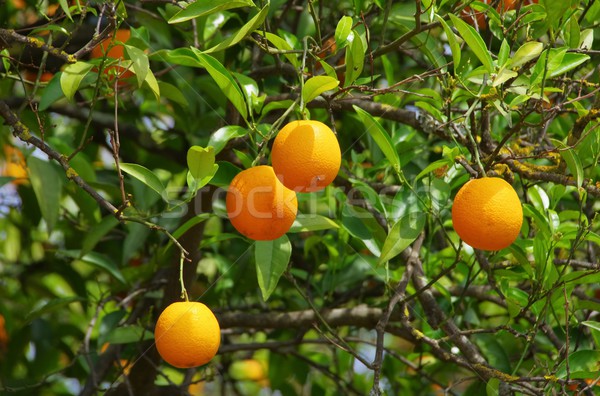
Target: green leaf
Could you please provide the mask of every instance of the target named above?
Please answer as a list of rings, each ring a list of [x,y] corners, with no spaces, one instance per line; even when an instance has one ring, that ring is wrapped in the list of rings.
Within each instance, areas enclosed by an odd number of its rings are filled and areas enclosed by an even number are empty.
[[[202,213],[195,216],[188,220],[174,231],[172,234],[175,239],[179,238],[188,230],[199,223],[203,222],[211,217],[211,213]]]
[[[201,59],[198,58],[197,53],[190,48],[176,48],[178,49],[163,51],[158,51],[151,56],[152,59],[157,60],[164,61],[175,64],[191,67],[204,68],[204,64]]]
[[[579,350],[568,355],[569,370],[570,378],[577,379],[582,379],[596,377],[600,371],[600,351],[594,350]],[[567,377],[567,372],[566,363],[564,360],[560,365],[556,374],[556,378],[563,379]]]
[[[235,125],[229,125],[221,128],[216,131],[211,135],[209,140],[208,145],[214,147],[215,155],[222,151],[230,140],[246,136],[248,132],[245,128]]]
[[[541,42],[527,42],[520,47],[515,53],[509,62],[507,68],[513,68],[518,67],[538,57],[542,53],[544,46]]]
[[[336,27],[335,34],[334,36],[337,48],[338,51],[345,46],[353,26],[353,21],[351,17],[347,16],[343,16],[339,21]]]
[[[569,170],[576,181],[577,186],[579,189],[582,185],[584,177],[583,167],[580,159],[576,152],[573,148],[568,146],[559,140],[550,138],[550,139],[554,146],[558,148],[561,156],[565,161]]]
[[[153,332],[146,330],[143,326],[133,325],[123,326],[114,328],[105,338],[105,342],[112,344],[123,344],[136,343],[141,341],[150,340],[154,338]]]
[[[270,296],[275,289],[280,278],[286,269],[291,256],[291,244],[287,236],[283,235],[282,237],[271,241],[257,241],[255,245],[255,254],[256,270],[258,279],[258,283],[264,300],[267,301]]]
[[[41,94],[38,111],[43,111],[47,110],[53,103],[65,96],[61,87],[61,80],[62,72],[59,72],[49,81],[47,85],[43,90]]]
[[[581,34],[581,30],[578,22],[578,18],[574,15],[570,19],[568,25],[568,41],[569,47],[575,49],[579,48]]]
[[[586,62],[591,58],[587,54],[570,53],[565,53],[561,63],[556,67],[550,70],[549,77],[551,78],[556,77],[565,73],[572,70],[582,64]]]
[[[291,45],[287,41],[280,37],[270,32],[258,31],[257,33],[263,36],[275,46],[278,50],[283,51],[292,51],[293,49]],[[293,66],[297,68],[300,67],[300,62],[298,59],[298,55],[293,53],[286,53],[284,55]]]
[[[509,55],[510,57],[510,46],[506,40],[507,39],[503,39],[498,55],[498,65],[502,66],[509,62],[510,60]]]
[[[371,114],[355,105],[353,107],[364,125],[367,131],[382,151],[392,166],[399,171],[400,169],[400,161],[399,156],[389,135],[385,129],[381,125]]]
[[[443,28],[447,38],[452,54],[454,66],[454,72],[455,76],[457,71],[460,65],[461,57],[461,52],[460,45],[457,40],[454,33],[450,27],[443,18],[436,14],[436,19],[440,22]]]
[[[451,20],[463,39],[489,73],[492,73],[494,69],[493,61],[491,55],[482,38],[476,30],[461,19],[452,14],[449,14]]]
[[[150,70],[146,75],[144,81],[152,91],[157,101],[160,101],[160,88],[159,84],[154,75]]]
[[[365,57],[365,48],[358,32],[354,30],[352,30],[353,39],[346,50],[346,57],[345,55],[346,67],[344,86],[349,86],[359,77],[363,70]]]
[[[101,239],[103,237],[115,227],[120,223],[113,215],[106,215],[100,222],[89,229],[86,233],[82,243],[81,255],[85,255],[86,253],[92,250]]]
[[[73,100],[74,95],[80,86],[81,82],[90,71],[94,65],[81,61],[76,62],[76,63],[68,65],[63,71],[61,75],[60,80],[61,88],[65,96],[69,101]]]
[[[486,387],[486,392],[487,396],[498,396],[499,392],[500,380],[496,378],[492,378],[487,382]]]
[[[78,296],[68,296],[70,297],[65,297],[53,299],[48,302],[41,307],[33,311],[28,313],[25,317],[23,325],[28,324],[34,320],[48,313],[64,307],[74,302],[84,301],[84,299]]]
[[[151,171],[143,166],[138,164],[128,163],[120,163],[120,169],[124,172],[136,178],[156,192],[164,199],[165,199],[164,189],[165,189],[162,183],[158,177]]]
[[[149,62],[148,57],[142,49],[128,45],[124,45],[126,51],[129,58],[132,62],[134,71],[138,82],[138,86],[141,86],[145,79],[149,71]]]
[[[416,176],[415,181],[416,181],[433,171],[440,168],[444,166],[448,166],[453,165],[454,161],[444,158],[444,159],[437,160],[430,164],[424,169]]]
[[[299,213],[296,218],[292,226],[289,231],[291,233],[303,232],[312,231],[317,231],[331,229],[336,229],[340,226],[333,220],[327,217],[319,215],[314,214],[308,215]]]
[[[81,256],[80,252],[72,251],[79,256],[78,259],[82,261],[92,265],[107,272],[112,276],[119,281],[125,285],[126,281],[121,272],[113,260],[108,256],[95,252],[90,252],[82,256]]]
[[[302,90],[302,95],[304,103],[308,103],[317,97],[322,93],[331,90],[335,88],[339,85],[339,81],[337,79],[327,76],[316,76],[311,78],[306,81]]]
[[[379,266],[395,257],[403,251],[417,238],[424,228],[426,217],[425,213],[421,212],[417,212],[415,213],[408,213],[401,217],[391,229],[383,245],[378,262]]]
[[[193,146],[188,149],[187,156],[187,164],[192,177],[196,179],[200,179],[213,174],[213,166],[215,163],[215,155],[214,148],[211,146],[204,148],[200,146]]]
[[[220,11],[243,7],[256,7],[254,3],[250,0],[237,0],[233,1],[229,0],[197,0],[190,4],[184,9],[178,12],[168,20],[169,25],[184,22],[199,17],[208,15]]]
[[[63,180],[61,176],[51,163],[40,159],[31,155],[27,160],[27,164],[29,171],[30,180],[43,217],[46,222],[49,232],[53,229],[57,222],[59,217]]]
[[[600,332],[600,322],[592,321],[584,321],[580,323],[590,328]]]
[[[158,89],[162,96],[166,98],[183,106],[188,107],[189,105],[188,101],[179,89],[175,86],[171,84],[162,81],[158,81]]]
[[[216,58],[192,48],[192,50],[200,61],[202,65],[208,72],[224,94],[232,103],[244,119],[247,119],[248,115],[248,110],[244,98],[244,96],[238,84],[227,70]]]
[[[268,2],[256,16],[255,16],[243,26],[237,32],[221,42],[215,46],[205,51],[204,51],[205,54],[221,51],[232,46],[236,44],[253,32],[262,24],[268,14],[269,7]]]

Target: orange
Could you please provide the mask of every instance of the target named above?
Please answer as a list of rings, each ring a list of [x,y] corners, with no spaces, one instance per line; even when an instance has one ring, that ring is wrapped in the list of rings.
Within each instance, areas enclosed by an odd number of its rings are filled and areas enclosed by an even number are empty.
[[[9,338],[5,326],[5,321],[4,317],[0,313],[0,352],[4,352],[6,350],[8,343]]]
[[[239,380],[245,380],[254,381],[258,382],[264,380],[267,376],[266,370],[262,363],[255,359],[246,359],[242,360],[233,362],[231,366],[229,371],[232,378]]]
[[[274,141],[272,149],[272,165],[277,176],[286,187],[298,192],[310,192],[322,190],[334,180],[339,170],[341,163],[341,153],[338,141],[335,135],[328,126],[318,121],[310,120],[291,121],[280,130]]]
[[[180,368],[189,368],[203,365],[209,362],[216,354],[220,345],[220,326],[212,311],[205,305],[199,302],[184,301],[172,303],[161,313],[157,321],[154,334],[157,349],[161,357],[172,366]]]
[[[129,29],[118,29],[114,34],[114,35],[104,40],[91,51],[90,56],[92,58],[100,58],[104,57],[123,60],[125,59],[125,47],[121,44],[116,44],[115,41],[118,41],[124,43],[128,41],[131,34]],[[133,76],[135,74],[123,66],[113,65],[104,69],[104,73],[109,76],[111,76],[110,80],[113,81],[114,76],[117,75],[119,79],[125,79]],[[119,81],[117,85],[121,86],[127,83],[123,81]]]
[[[229,218],[232,224],[240,233],[253,240],[273,240],[279,238],[287,232],[295,220],[297,212],[297,198],[295,192],[285,187],[276,177],[272,167],[263,165],[247,169],[235,176],[230,185],[226,197],[226,207]]]
[[[12,177],[15,179],[11,182],[16,185],[25,184],[28,182],[28,176],[25,159],[21,151],[14,147],[5,144],[4,148],[5,160],[6,162],[2,168],[2,175]]]
[[[520,231],[523,218],[521,203],[517,194],[510,184],[501,178],[484,178],[471,180],[462,186],[456,195],[452,208],[452,215],[453,227],[462,240],[474,248],[493,251],[505,248],[514,242]]]

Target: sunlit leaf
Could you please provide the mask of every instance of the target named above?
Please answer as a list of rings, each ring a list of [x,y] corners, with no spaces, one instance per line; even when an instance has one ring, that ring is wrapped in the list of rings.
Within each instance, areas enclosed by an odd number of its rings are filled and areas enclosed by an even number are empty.
[[[275,289],[280,278],[286,269],[291,256],[291,243],[285,234],[281,237],[271,241],[256,241],[255,246],[255,252],[256,270],[258,279],[258,283],[264,300],[267,301],[272,293]]]

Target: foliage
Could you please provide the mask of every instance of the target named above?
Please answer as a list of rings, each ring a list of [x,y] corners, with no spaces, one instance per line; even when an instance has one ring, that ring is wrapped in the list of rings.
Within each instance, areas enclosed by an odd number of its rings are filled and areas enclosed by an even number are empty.
[[[18,395],[178,394],[187,389],[208,394],[308,394],[487,394],[591,394],[600,370],[599,268],[600,122],[599,43],[600,2],[592,0],[553,1],[377,0],[134,1],[110,2],[7,0],[0,18],[0,112],[0,144],[20,150],[26,160],[27,181],[3,167],[0,226],[0,312],[6,331],[0,350],[0,392]],[[276,241],[253,242],[237,233],[225,216],[225,188],[237,173],[256,164],[270,164],[270,146],[280,127],[302,117],[322,121],[336,131],[342,152],[342,167],[335,181],[323,191],[298,195],[299,214],[289,233]],[[515,243],[499,252],[481,252],[461,243],[451,224],[452,198],[467,179],[485,175],[503,177],[513,185],[523,204],[524,224]],[[153,344],[153,329],[160,311],[187,292],[190,300],[201,301],[216,313],[223,334],[218,357],[199,369],[178,370],[161,361]],[[120,28],[132,32],[118,58],[90,56],[92,49]],[[254,381],[231,375],[232,363],[255,358],[267,369],[268,380]]]

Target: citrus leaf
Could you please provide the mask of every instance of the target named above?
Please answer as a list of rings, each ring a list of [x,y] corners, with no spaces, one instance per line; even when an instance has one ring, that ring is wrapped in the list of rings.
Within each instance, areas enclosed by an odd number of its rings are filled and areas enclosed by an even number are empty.
[[[136,343],[142,341],[149,340],[155,338],[152,332],[145,329],[144,327],[136,325],[128,325],[130,326],[117,327],[112,330],[105,338],[105,342],[112,344],[121,344]]]
[[[335,34],[334,36],[336,45],[338,50],[345,46],[349,35],[352,29],[353,23],[352,17],[347,16],[343,16],[339,21],[336,27]]]
[[[556,374],[557,378],[562,379],[566,378],[568,373],[570,377],[574,379],[583,378],[590,378],[593,376],[597,376],[600,371],[600,351],[594,350],[580,350],[569,354],[568,359],[569,366],[567,371],[566,362],[564,361],[561,363]]]
[[[336,222],[329,218],[324,216],[318,215],[308,215],[298,214],[293,224],[289,231],[291,233],[311,231],[325,230],[330,229],[336,229],[340,227]]]
[[[136,47],[128,45],[123,45],[126,51],[129,58],[132,62],[134,71],[138,82],[138,86],[141,86],[144,81],[149,71],[149,61],[147,56],[144,51]]]
[[[90,252],[83,255],[81,250],[61,250],[61,254],[68,257],[84,262],[103,270],[107,272],[116,279],[125,285],[126,281],[118,267],[112,260],[109,256],[95,252]]]
[[[579,157],[573,148],[569,147],[565,144],[559,140],[555,139],[550,139],[553,144],[558,148],[561,156],[565,161],[569,170],[576,181],[576,184],[579,189],[582,185],[584,176],[582,163]]]
[[[205,68],[226,97],[227,97],[245,120],[248,116],[248,112],[243,93],[241,91],[240,87],[227,70],[216,58],[192,48],[193,51],[201,63],[201,66]]]
[[[215,155],[214,148],[211,146],[204,148],[200,146],[193,146],[188,149],[187,156],[187,163],[191,176],[195,179],[201,179],[213,173],[213,166],[215,163]]]
[[[560,64],[556,67],[552,69],[549,68],[549,77],[553,78],[565,73],[577,67],[591,58],[587,54],[570,53],[565,53]]]
[[[424,228],[426,217],[425,213],[419,212],[414,213],[409,213],[401,217],[391,229],[383,245],[378,263],[380,265],[395,257],[403,251],[417,238]]]
[[[518,67],[538,57],[542,53],[544,45],[539,42],[527,42],[518,49],[510,60],[508,65],[506,68],[511,68]]]
[[[440,22],[443,28],[447,38],[452,54],[454,66],[454,72],[455,76],[458,69],[460,64],[461,58],[461,52],[460,45],[457,40],[454,33],[450,27],[443,18],[436,14],[436,19]]]
[[[400,160],[398,154],[390,137],[386,130],[381,125],[371,114],[355,105],[354,108],[362,122],[365,126],[367,131],[382,151],[392,166],[398,170],[400,170]]]
[[[255,254],[256,270],[258,279],[258,283],[264,300],[267,301],[270,296],[275,289],[280,278],[286,269],[291,256],[291,244],[287,236],[283,235],[282,237],[271,241],[257,241],[255,245]]]
[[[53,103],[65,96],[61,86],[61,82],[62,72],[58,72],[48,83],[44,89],[41,94],[39,105],[39,111],[44,111],[50,107]]]
[[[165,200],[164,192],[165,188],[159,178],[151,171],[143,166],[138,164],[128,163],[120,163],[120,169],[125,172],[139,180],[146,185],[156,192]]]
[[[166,98],[188,108],[189,104],[187,100],[180,90],[175,86],[171,84],[162,81],[158,81],[158,89],[162,96]]]
[[[101,239],[103,237],[115,227],[120,223],[113,215],[109,215],[104,217],[101,221],[90,228],[86,233],[82,243],[81,254],[83,255],[92,250]]]
[[[580,323],[590,328],[600,332],[600,322],[592,321],[584,321]]]
[[[339,81],[337,79],[327,76],[315,76],[306,81],[302,90],[302,95],[304,103],[308,103],[317,97],[322,93],[331,90],[335,88],[339,85]]]
[[[250,0],[237,0],[233,1],[229,0],[212,0],[208,1],[204,0],[198,0],[188,5],[185,9],[178,12],[168,20],[169,25],[184,22],[199,17],[211,14],[220,11],[243,7],[256,7],[254,3]]]
[[[84,301],[83,297],[75,296],[70,296],[68,297],[58,298],[51,300],[41,307],[33,311],[28,313],[25,317],[23,325],[29,324],[29,323],[45,314],[56,310],[72,303],[77,302]]]
[[[171,234],[176,240],[180,237],[188,230],[192,227],[210,218],[211,214],[209,213],[201,213],[201,214],[194,216],[179,227]]]
[[[344,86],[349,86],[359,77],[363,70],[365,57],[365,48],[358,32],[354,30],[352,32],[352,40],[347,49],[345,58],[346,64],[345,79]]]
[[[285,51],[292,51],[293,49],[287,41],[280,37],[272,33],[268,32],[258,31],[257,33],[263,36],[275,46],[278,50]],[[289,53],[283,54],[293,66],[297,68],[301,65],[297,54]]]
[[[73,100],[74,95],[78,89],[82,81],[85,77],[91,70],[93,66],[92,64],[80,61],[73,64],[68,65],[63,71],[60,77],[61,88],[65,96],[69,101]]]
[[[482,38],[476,30],[464,21],[452,14],[449,14],[451,20],[463,39],[489,73],[492,73],[494,69],[493,61],[489,51],[486,46]]]
[[[214,147],[215,155],[222,151],[228,142],[233,139],[245,136],[249,133],[245,128],[235,125],[229,125],[221,128],[216,131],[211,135],[209,140],[208,145]]]
[[[444,166],[450,166],[455,162],[449,159],[445,158],[443,159],[437,160],[430,164],[424,169],[416,176],[415,181],[416,181],[433,171],[440,168]]]
[[[267,3],[261,10],[261,11],[243,26],[237,32],[221,42],[215,46],[205,51],[204,51],[205,54],[221,51],[232,46],[236,44],[253,32],[262,24],[266,17],[269,9],[269,5]]]
[[[29,177],[43,217],[46,222],[49,231],[51,231],[57,223],[59,216],[63,180],[58,172],[52,164],[31,155],[27,160],[27,164],[29,171]]]

